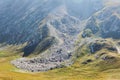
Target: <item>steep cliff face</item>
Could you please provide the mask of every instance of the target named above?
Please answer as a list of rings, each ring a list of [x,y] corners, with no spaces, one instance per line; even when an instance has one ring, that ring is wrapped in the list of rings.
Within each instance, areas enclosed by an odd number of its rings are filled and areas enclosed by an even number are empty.
[[[106,38],[110,38],[119,39],[120,37],[120,23],[119,25],[120,21],[120,10],[119,5],[120,7],[119,2],[118,4],[110,6],[111,5],[106,6],[101,10],[96,13],[88,19],[86,25],[86,29],[90,29],[92,33],[101,37]]]
[[[45,38],[51,37],[55,37],[58,42],[60,42],[62,41],[64,45],[64,39],[63,39],[59,36],[64,35],[66,35],[66,37],[75,36],[81,31],[85,28],[81,26],[81,20],[79,19],[85,19],[89,17],[94,13],[103,7],[102,4],[102,2],[99,4],[96,3],[100,1],[93,1],[95,0],[85,2],[85,1],[80,2],[76,3],[76,1],[72,0],[74,1],[62,0],[63,1],[57,0],[41,0],[43,1],[37,0],[34,1],[30,0],[20,0],[22,1],[16,0],[10,0],[12,1],[6,0],[1,0],[0,3],[1,4],[0,11],[0,34],[0,43],[15,44],[20,44],[27,43],[27,46],[23,49],[24,53],[28,55],[29,54],[33,52],[39,43],[45,40]],[[84,6],[86,7],[86,10],[82,11]],[[95,5],[100,6],[96,9],[94,6],[97,6]],[[92,2],[95,2],[95,4],[93,5],[92,6]],[[81,7],[79,8],[77,10],[77,7]],[[88,14],[89,10],[91,12]],[[85,4],[87,5],[82,5]],[[72,4],[74,5],[71,5]],[[74,6],[75,5],[77,6]],[[81,13],[82,12],[84,13]]]
[[[3,3],[2,4],[0,8],[0,16],[1,14],[0,21],[1,26],[0,29],[1,30],[0,33],[1,33],[0,36],[1,37],[0,40],[1,44],[3,42],[11,43],[9,44],[15,44],[20,43],[29,42],[31,41],[35,43],[35,42],[39,42],[40,41],[45,37],[48,35],[48,33],[47,35],[48,30],[47,28],[41,29],[43,30],[40,30],[39,25],[40,27],[40,21],[49,14],[49,12],[55,8],[55,7],[59,5],[58,3],[57,5],[57,3],[51,6],[50,5],[54,2],[47,2],[43,0],[43,1],[36,0],[36,1],[23,0],[21,1],[17,0],[13,0],[11,1],[7,0],[2,2],[5,2]],[[44,34],[41,32],[40,31],[44,31]]]
[[[87,18],[89,17],[95,12],[102,8],[102,6],[101,8],[102,3],[99,5],[96,3],[100,1],[83,1],[78,4],[73,1],[61,0],[63,1],[55,0],[41,0],[43,1],[37,0],[34,1],[30,0],[20,0],[22,1],[16,0],[10,0],[12,1],[6,0],[1,0],[0,3],[1,3],[0,12],[0,27],[0,41],[1,43],[5,42],[11,44],[17,44],[27,42],[31,42],[36,43],[40,41],[45,37],[47,36],[48,29],[46,27],[46,31],[44,28],[44,33],[43,35],[39,27],[42,20],[44,19],[51,13],[50,17],[51,16],[53,15],[53,17],[51,19],[54,17],[62,18],[59,20],[51,20],[51,25],[61,32],[70,33],[68,34],[73,34],[79,31],[80,30],[76,29],[76,24],[79,24],[80,21],[79,20],[80,17]],[[61,5],[66,6],[61,10],[59,11],[60,8],[58,7],[63,6]],[[86,10],[83,11],[82,7],[86,6]],[[60,12],[58,15],[56,11],[58,11]],[[95,8],[96,5],[100,7]],[[80,9],[77,9],[77,7],[80,7]],[[94,2],[95,4],[93,5],[92,3]],[[53,11],[54,13],[52,14],[51,12]],[[63,14],[61,17],[61,13]],[[71,5],[72,3],[73,5],[73,6]],[[63,13],[66,12],[65,14]],[[46,23],[48,22],[43,22]],[[84,4],[86,5],[83,5]],[[78,25],[77,26],[78,28]]]

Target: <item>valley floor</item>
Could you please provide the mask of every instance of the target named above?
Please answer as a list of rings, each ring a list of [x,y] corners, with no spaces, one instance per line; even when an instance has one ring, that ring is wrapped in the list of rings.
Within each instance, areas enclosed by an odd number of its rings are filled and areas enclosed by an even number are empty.
[[[0,80],[120,80],[120,68],[115,69],[111,69],[103,71],[97,71],[99,70],[98,67],[90,67],[87,65],[88,66],[84,65],[81,65],[80,63],[80,59],[77,60],[75,64],[70,67],[58,69],[53,70],[46,72],[34,73],[30,73],[22,71],[17,69],[13,66],[10,63],[11,60],[16,58],[16,56],[12,57],[8,57],[0,58]]]

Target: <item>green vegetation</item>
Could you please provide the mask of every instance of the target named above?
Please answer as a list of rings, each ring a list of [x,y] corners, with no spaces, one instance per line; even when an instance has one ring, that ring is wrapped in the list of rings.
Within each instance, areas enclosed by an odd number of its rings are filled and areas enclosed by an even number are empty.
[[[41,42],[40,43],[36,48],[34,54],[36,51],[37,54],[41,53],[51,47],[56,41],[54,37],[48,37],[46,38]]]
[[[81,65],[80,60],[82,59],[78,59],[75,64],[70,67],[58,69],[46,72],[36,73],[29,73],[23,72],[15,68],[10,64],[9,65],[9,61],[6,61],[3,63],[1,63],[0,72],[0,80],[27,80],[25,79],[30,80],[80,80],[78,79],[83,80],[97,80],[97,79],[101,80],[105,80],[106,78],[110,79],[109,78],[113,76],[111,74],[111,76],[108,74],[110,74],[114,73],[110,70],[113,70],[115,74],[113,75],[115,76],[119,75],[116,73],[120,73],[115,69],[115,70],[113,69],[106,71],[101,72],[97,69],[98,68],[92,65],[96,63],[94,63],[87,65]],[[9,58],[7,58],[7,60],[11,59]],[[111,78],[111,80],[113,79],[115,78]],[[120,78],[116,79],[116,80],[120,80],[118,79]],[[107,76],[109,75],[109,77],[107,77]],[[110,71],[112,72],[109,72]]]
[[[90,51],[87,51],[85,46],[81,49],[83,50],[82,53],[83,53],[82,55],[80,50],[79,52],[79,48],[76,52],[76,55],[79,55],[76,60],[74,64],[72,66],[58,69],[52,70],[47,72],[33,73],[23,71],[16,68],[12,65],[11,66],[10,61],[19,57],[21,56],[1,57],[0,60],[0,80],[118,80],[120,79],[119,75],[120,73],[120,67],[119,69],[120,63],[120,58],[116,53],[112,53],[102,50],[94,54],[89,55],[88,52]],[[84,61],[89,60],[87,59],[92,60],[92,61],[86,64],[82,64]],[[102,60],[102,58],[105,56],[109,57],[105,60]],[[96,59],[95,55],[99,55],[100,56]],[[4,53],[1,52],[1,55],[5,54]],[[107,52],[104,54],[102,53]],[[112,55],[112,59],[111,57]]]
[[[86,35],[86,37],[91,37],[92,35],[92,31],[89,29],[87,29],[82,33]]]

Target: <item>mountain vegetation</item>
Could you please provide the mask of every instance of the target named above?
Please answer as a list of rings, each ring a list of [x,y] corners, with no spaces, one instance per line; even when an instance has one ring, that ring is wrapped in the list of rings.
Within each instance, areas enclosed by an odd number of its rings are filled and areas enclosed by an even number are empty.
[[[0,66],[1,64],[0,71],[0,80],[99,80],[119,80],[120,68],[120,10],[120,1],[118,0],[60,0],[0,0]]]

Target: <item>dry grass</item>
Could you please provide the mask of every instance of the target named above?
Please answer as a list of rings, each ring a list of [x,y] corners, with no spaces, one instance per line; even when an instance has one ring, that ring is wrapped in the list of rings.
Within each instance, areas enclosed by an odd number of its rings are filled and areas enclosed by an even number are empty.
[[[101,51],[96,53],[97,54],[87,55],[85,54],[84,56],[80,56],[73,65],[69,67],[57,69],[45,72],[36,73],[32,73],[23,71],[16,68],[12,65],[11,66],[10,61],[19,57],[20,56],[13,56],[7,57],[7,56],[5,57],[1,56],[0,59],[0,80],[120,80],[120,56],[115,53],[110,53],[106,51],[102,51],[104,50]],[[100,53],[105,52],[109,55],[107,56],[114,56],[116,59],[116,61],[112,60],[114,61],[104,61],[100,59],[95,59],[95,55],[98,54],[102,54]],[[88,59],[92,59],[94,61],[92,62],[91,62],[87,64],[80,64],[84,61]],[[84,50],[85,47],[83,47],[83,51],[86,53],[90,52],[89,51],[85,51],[86,49]],[[0,55],[5,55],[5,53],[6,52],[0,52]],[[79,51],[76,52],[80,55],[79,52]],[[8,52],[6,53],[7,55],[8,53]]]
[[[9,61],[16,58],[16,56],[10,57],[0,58],[0,80],[120,80],[119,74],[120,69],[116,68],[118,69],[111,69],[103,71],[99,71],[101,70],[98,68],[102,68],[100,67],[95,67],[95,64],[99,62],[99,60],[92,63],[85,65],[83,65],[80,63],[86,59],[91,58],[93,58],[93,56],[87,56],[87,55],[82,58],[77,60],[75,64],[71,66],[66,68],[56,69],[51,71],[45,72],[35,73],[31,73],[25,72],[21,70],[16,69],[15,67],[11,65]],[[102,67],[106,66],[106,65],[101,64],[104,66]],[[108,65],[109,67],[109,64]]]

